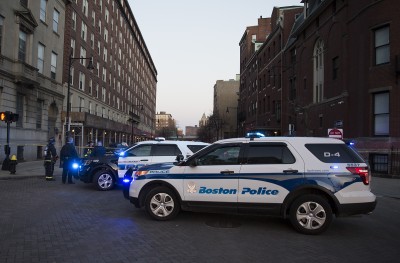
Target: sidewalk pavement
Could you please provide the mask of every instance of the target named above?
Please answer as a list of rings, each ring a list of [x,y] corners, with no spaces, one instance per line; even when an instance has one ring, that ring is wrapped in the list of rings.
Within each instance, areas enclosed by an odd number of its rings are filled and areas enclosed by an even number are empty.
[[[44,160],[40,160],[38,161],[30,161],[18,163],[16,169],[16,174],[12,174],[8,171],[0,170],[0,184],[1,180],[20,179],[29,178],[33,177],[46,179],[45,178]],[[371,182],[371,188],[373,193],[379,197],[381,196],[393,198],[400,199],[400,178],[392,178],[372,177]],[[62,168],[59,168],[59,160],[55,165],[54,178],[61,180]]]
[[[21,179],[34,177],[41,178],[45,179],[45,173],[44,162],[43,160],[39,160],[37,161],[33,161],[21,162],[17,164],[16,169],[16,173],[12,175],[9,171],[0,169],[0,180],[17,179]],[[54,174],[53,174],[55,178],[61,178],[62,172],[62,168],[59,168],[59,161],[57,161],[55,165]]]

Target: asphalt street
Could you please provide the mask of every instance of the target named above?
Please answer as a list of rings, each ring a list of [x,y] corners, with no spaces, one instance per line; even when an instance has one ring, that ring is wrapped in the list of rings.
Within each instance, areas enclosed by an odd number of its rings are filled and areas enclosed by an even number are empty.
[[[244,262],[323,262],[327,263],[346,262],[374,263],[379,262],[397,262],[400,257],[398,246],[400,231],[398,224],[400,220],[400,179],[372,178],[372,188],[378,199],[377,209],[370,215],[355,216],[335,219],[328,231],[319,236],[307,236],[295,232],[288,222],[278,218],[266,217],[226,215],[182,212],[173,221],[159,222],[149,219],[143,210],[137,209],[124,198],[120,188],[104,192],[96,190],[93,185],[78,182],[74,185],[61,184],[61,170],[57,166],[55,173],[56,181],[52,182],[45,181],[43,161],[18,163],[16,175],[12,175],[7,171],[0,171],[0,262],[94,262],[98,263],[109,262]]]

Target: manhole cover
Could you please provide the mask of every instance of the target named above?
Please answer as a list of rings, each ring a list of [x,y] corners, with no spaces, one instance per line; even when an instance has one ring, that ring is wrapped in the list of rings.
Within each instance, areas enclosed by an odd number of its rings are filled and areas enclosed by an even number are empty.
[[[206,221],[205,224],[211,227],[220,228],[236,228],[241,226],[242,225],[238,222],[230,219],[224,218],[218,218],[220,219],[215,219]]]

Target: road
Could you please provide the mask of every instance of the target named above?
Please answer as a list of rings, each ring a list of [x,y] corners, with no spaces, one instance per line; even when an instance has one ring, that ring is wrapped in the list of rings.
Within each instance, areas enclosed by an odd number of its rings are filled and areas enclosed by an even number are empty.
[[[398,245],[400,237],[400,198],[396,195],[400,192],[398,179],[372,178],[377,190],[378,204],[374,214],[335,219],[329,230],[321,235],[315,236],[302,235],[294,231],[288,222],[277,218],[249,216],[229,216],[212,214],[183,212],[173,221],[159,222],[149,219],[143,210],[137,209],[124,198],[120,189],[104,192],[95,190],[93,185],[78,182],[74,185],[62,185],[58,174],[57,181],[49,182],[38,176],[23,176],[6,180],[0,180],[0,262],[250,262],[254,261],[273,262],[400,262],[400,252]],[[392,194],[385,194],[385,188],[389,189],[392,185]]]

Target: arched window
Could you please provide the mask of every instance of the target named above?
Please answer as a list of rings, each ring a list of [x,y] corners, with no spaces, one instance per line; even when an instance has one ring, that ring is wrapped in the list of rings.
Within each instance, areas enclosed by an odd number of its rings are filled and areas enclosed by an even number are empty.
[[[316,43],[314,47],[313,58],[314,71],[313,102],[315,103],[322,102],[324,93],[323,95],[324,69],[324,44],[323,42],[320,38]]]

